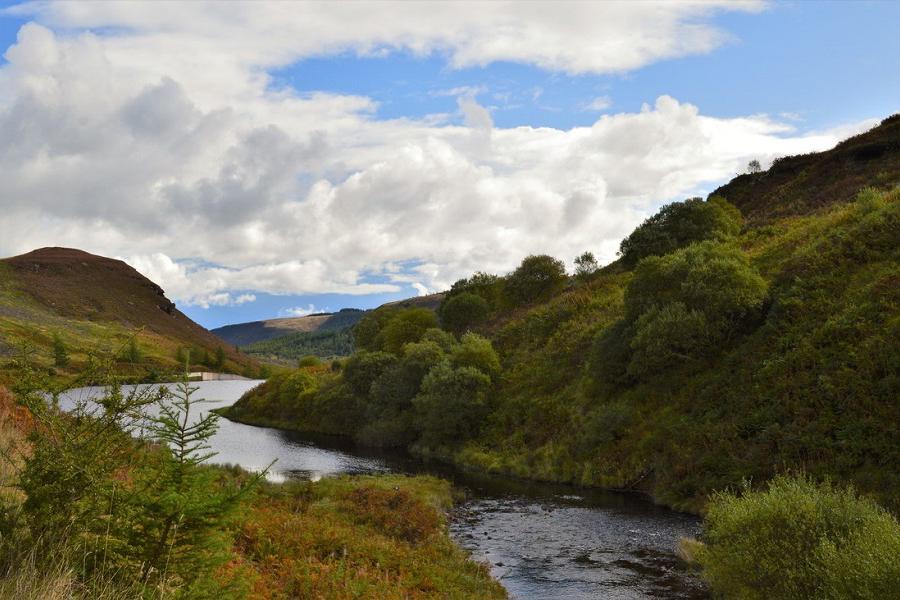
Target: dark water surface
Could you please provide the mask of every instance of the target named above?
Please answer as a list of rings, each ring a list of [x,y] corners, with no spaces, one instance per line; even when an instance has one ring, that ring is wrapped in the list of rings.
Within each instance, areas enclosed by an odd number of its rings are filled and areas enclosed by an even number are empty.
[[[328,475],[389,473],[432,474],[447,478],[466,493],[466,499],[453,512],[450,529],[455,541],[472,552],[474,559],[489,563],[493,574],[509,591],[512,598],[519,600],[565,600],[669,598],[696,599],[708,597],[700,582],[681,567],[673,552],[679,537],[697,535],[700,521],[695,517],[661,508],[640,496],[468,474],[441,464],[414,459],[402,453],[376,451],[357,447],[338,437],[305,435],[276,429],[253,427],[222,419],[212,443],[216,462],[237,464],[251,470],[260,470],[277,458],[270,477],[276,480],[296,477],[315,480]],[[260,381],[210,381],[191,384],[199,388],[194,397],[205,399],[204,410],[230,405]],[[101,393],[98,388],[82,388],[70,391],[63,400],[63,405]]]

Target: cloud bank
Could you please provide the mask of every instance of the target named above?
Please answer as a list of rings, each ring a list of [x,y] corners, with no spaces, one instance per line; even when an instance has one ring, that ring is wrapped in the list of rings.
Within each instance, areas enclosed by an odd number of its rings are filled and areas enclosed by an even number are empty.
[[[759,3],[579,3],[562,10],[536,3],[451,5],[332,3],[174,3],[30,3],[11,10],[35,18],[21,29],[0,73],[0,195],[2,202],[0,252],[9,255],[44,245],[67,245],[126,259],[181,302],[204,306],[252,302],[254,292],[286,294],[395,292],[412,286],[419,294],[440,289],[475,270],[508,271],[526,254],[543,251],[567,259],[587,249],[612,260],[619,240],[662,201],[685,197],[741,170],[748,160],[826,149],[860,126],[799,136],[789,123],[758,115],[726,119],[704,116],[697,107],[663,95],[637,113],[604,114],[591,126],[565,130],[527,127],[499,128],[471,90],[457,94],[462,125],[441,124],[429,119],[376,119],[374,101],[365,97],[274,88],[268,71],[304,58],[341,52],[443,54],[455,68],[507,59],[570,73],[622,72],[659,60],[710,51],[728,38],[705,20],[716,10],[757,10]]]

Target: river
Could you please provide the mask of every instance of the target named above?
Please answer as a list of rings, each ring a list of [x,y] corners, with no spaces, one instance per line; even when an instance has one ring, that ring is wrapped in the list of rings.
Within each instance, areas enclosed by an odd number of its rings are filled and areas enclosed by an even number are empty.
[[[466,493],[466,499],[451,514],[450,533],[458,543],[472,552],[473,558],[490,564],[492,573],[516,600],[563,600],[668,598],[695,599],[708,597],[697,578],[683,570],[673,552],[679,537],[697,535],[700,520],[693,516],[661,508],[641,496],[467,474],[438,463],[420,461],[402,453],[361,449],[340,438],[304,435],[281,430],[249,426],[221,419],[219,429],[211,442],[215,462],[237,464],[256,471],[277,460],[269,475],[276,480],[298,477],[312,479],[341,474],[428,473],[447,478]],[[193,398],[204,398],[203,410],[229,406],[259,381],[209,381],[192,383],[199,388]],[[98,388],[73,389],[62,398],[62,406],[99,394]]]

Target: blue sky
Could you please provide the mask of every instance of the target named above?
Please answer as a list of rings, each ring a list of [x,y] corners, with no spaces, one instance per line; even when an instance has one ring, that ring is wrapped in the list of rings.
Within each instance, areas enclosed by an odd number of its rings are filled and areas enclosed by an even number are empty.
[[[478,110],[486,110],[496,131],[521,127],[550,128],[564,132],[577,127],[590,127],[603,115],[636,114],[665,95],[698,108],[700,115],[730,123],[742,118],[767,119],[793,129],[766,132],[773,143],[792,138],[807,140],[812,149],[824,143],[814,135],[886,116],[900,109],[900,34],[900,2],[786,2],[769,4],[761,11],[721,11],[694,17],[728,37],[711,50],[646,60],[638,67],[574,74],[563,68],[538,66],[535,60],[485,60],[483,65],[454,67],[450,51],[437,49],[417,55],[402,47],[366,57],[351,43],[344,51],[307,50],[286,63],[255,66],[270,76],[264,93],[281,92],[304,100],[321,91],[340,99],[355,95],[375,102],[374,110],[347,109],[343,122],[325,128],[331,149],[350,143],[361,156],[373,143],[342,123],[357,118],[368,128],[402,119],[434,128],[435,136],[456,136],[447,125],[473,126],[464,104],[469,99]],[[110,241],[85,238],[80,246],[119,256],[164,254],[178,265],[201,263],[233,269],[237,283],[209,290],[229,298],[218,303],[196,298],[164,278],[175,271],[152,266],[149,260],[134,259],[176,295],[181,310],[205,326],[284,316],[295,310],[337,310],[344,307],[368,308],[417,293],[416,287],[434,290],[473,268],[470,256],[491,255],[491,245],[482,238],[471,241],[471,253],[464,248],[442,257],[412,248],[401,254],[382,253],[368,261],[335,258],[343,251],[325,247],[316,259],[302,255],[303,243],[289,256],[277,256],[272,248],[241,254],[230,247],[216,252],[212,242],[189,248],[178,246],[175,233],[157,248],[145,243],[138,253],[123,245],[133,235],[110,220]],[[55,35],[53,44],[89,31],[113,41],[129,29],[97,6],[90,25],[63,11],[58,14],[7,14],[0,18],[0,46],[10,48],[24,24],[35,21]],[[602,241],[607,253],[643,212],[681,192],[708,190],[734,173],[723,167],[711,176],[707,171],[678,188],[653,188],[628,196],[628,208]],[[292,194],[311,194],[310,181],[325,181],[335,195],[353,192],[353,175],[383,172],[341,152],[326,165],[297,171],[286,178],[297,185]],[[311,258],[302,271],[322,269],[328,272],[316,276],[329,282],[299,286],[265,284],[237,275],[250,265],[280,265]],[[199,112],[214,113],[198,84],[163,62],[146,80],[150,86],[162,72],[173,79]],[[395,248],[416,226],[397,232],[384,214],[369,217],[359,213],[368,233],[385,233]],[[520,158],[482,156],[459,141],[452,142],[477,167],[506,165]],[[407,132],[381,154],[389,157],[402,148],[427,148],[426,135]],[[355,282],[393,286],[379,293],[343,293],[353,276],[327,274],[355,272]],[[11,251],[58,240],[49,233],[20,239],[1,250]],[[292,120],[272,113],[272,122],[300,141],[305,134]],[[509,255],[539,250],[519,241],[510,245]],[[418,190],[446,202],[455,192]],[[46,218],[54,223],[59,214],[48,199]],[[293,238],[304,238],[305,225],[294,228]],[[239,113],[238,99],[222,106]],[[146,184],[154,194],[162,176]],[[407,265],[432,265],[431,271],[413,269]],[[254,301],[234,302],[234,298],[249,294]],[[278,187],[271,198],[282,198],[287,192]],[[483,182],[470,189],[482,190],[491,186]],[[367,252],[345,242],[356,254]],[[384,266],[403,264],[400,272]],[[607,214],[596,222],[607,223],[612,217]],[[83,76],[72,66],[71,78]],[[255,123],[265,127],[268,114]],[[79,243],[70,236],[59,243]],[[523,224],[522,238],[530,237]]]

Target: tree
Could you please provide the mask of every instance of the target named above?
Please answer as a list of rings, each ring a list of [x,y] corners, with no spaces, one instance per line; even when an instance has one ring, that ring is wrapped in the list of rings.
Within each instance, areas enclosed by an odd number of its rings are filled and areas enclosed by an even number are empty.
[[[654,307],[645,312],[638,320],[635,326],[636,332],[630,343],[633,353],[627,368],[628,374],[638,377],[645,376],[665,369],[676,363],[688,361],[698,358],[704,354],[710,346],[713,335],[703,313],[697,310],[688,309],[682,302],[675,302],[661,307]]]
[[[451,363],[453,367],[472,367],[488,375],[493,379],[500,375],[501,367],[499,357],[489,339],[473,333],[467,333],[462,336],[461,343],[454,348],[451,355]]]
[[[185,375],[173,394],[167,394],[160,403],[158,416],[150,418],[149,434],[165,448],[152,456],[152,466],[142,473],[145,477],[136,485],[143,490],[133,501],[138,509],[137,521],[130,537],[137,558],[142,566],[142,580],[150,584],[174,579],[188,592],[193,585],[209,577],[229,559],[230,538],[225,526],[245,495],[265,476],[267,468],[242,485],[221,485],[215,471],[203,468],[203,464],[215,455],[208,444],[218,427],[218,416],[211,412],[195,414],[196,402],[191,396],[198,388],[190,386]]]
[[[507,277],[505,285],[506,294],[514,304],[523,305],[547,298],[561,290],[566,280],[565,266],[562,262],[548,255],[530,255],[524,259],[517,269]]]
[[[217,346],[215,350],[215,354],[214,365],[217,369],[223,368],[225,364],[225,354],[224,350],[222,346]]]
[[[626,317],[634,322],[649,309],[677,302],[683,303],[687,309],[702,312],[711,326],[721,332],[759,311],[767,294],[767,284],[739,248],[729,244],[708,241],[692,245],[665,256],[648,257],[638,265],[625,293]]]
[[[473,326],[484,321],[487,317],[490,309],[487,301],[482,297],[471,292],[465,292],[451,297],[442,303],[440,313],[444,327],[455,334],[460,335]]]
[[[720,197],[712,197],[707,201],[697,198],[669,204],[662,207],[659,212],[645,221],[621,242],[619,254],[626,266],[633,267],[643,258],[650,256],[659,256],[667,254],[692,243],[707,240],[723,240],[736,236],[740,231],[742,224],[742,218],[739,210]]]
[[[747,171],[750,174],[755,174],[761,172],[762,168],[759,160],[755,159],[748,162]]]
[[[587,251],[575,258],[576,271],[575,269],[575,276],[579,279],[583,280],[588,278],[592,275],[599,269],[599,265],[592,252]]]
[[[306,355],[298,359],[298,368],[313,367],[317,366],[321,364],[321,360],[318,356],[309,354],[311,355]]]
[[[63,367],[67,366],[70,360],[66,346],[61,336],[58,332],[53,332],[53,345],[54,363],[56,367]]]
[[[132,335],[129,339],[125,349],[125,358],[131,363],[136,364],[142,361],[143,355],[137,341],[137,335]]]
[[[376,339],[376,344],[381,349],[399,356],[405,344],[419,341],[427,330],[439,326],[437,316],[434,311],[423,308],[408,308],[397,312],[384,326]]]
[[[359,351],[348,359],[343,371],[343,379],[357,396],[367,396],[374,381],[384,372],[398,362],[398,357],[393,354],[380,351],[371,352],[367,351]]]
[[[491,386],[491,378],[476,368],[467,366],[454,368],[448,361],[444,361],[430,371],[423,381],[422,390],[413,400],[424,443],[440,445],[449,444],[458,444],[477,435],[490,411],[489,394]]]
[[[468,292],[479,296],[485,299],[490,309],[494,309],[498,308],[501,302],[503,290],[503,279],[496,275],[478,271],[470,277],[458,280],[451,287],[444,297],[445,302],[456,295]]]

